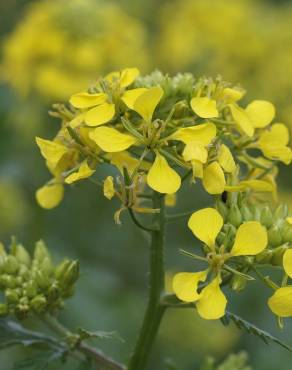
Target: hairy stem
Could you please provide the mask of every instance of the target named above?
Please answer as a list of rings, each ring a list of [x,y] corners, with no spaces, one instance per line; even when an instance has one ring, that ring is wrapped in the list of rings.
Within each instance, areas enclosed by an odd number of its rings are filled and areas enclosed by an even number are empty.
[[[145,369],[149,355],[160,325],[161,320],[165,311],[165,306],[160,304],[161,297],[164,289],[164,250],[165,228],[164,197],[160,194],[156,192],[153,192],[153,208],[160,208],[160,213],[154,215],[154,223],[159,226],[158,230],[153,230],[152,233],[150,256],[149,292],[148,302],[142,326],[132,355],[127,370],[141,370]]]

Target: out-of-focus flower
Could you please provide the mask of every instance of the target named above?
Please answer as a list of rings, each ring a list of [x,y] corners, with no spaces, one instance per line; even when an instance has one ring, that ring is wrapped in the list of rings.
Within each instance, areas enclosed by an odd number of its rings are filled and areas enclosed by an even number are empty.
[[[147,67],[148,59],[145,43],[146,36],[143,26],[140,21],[130,16],[118,5],[103,1],[87,0],[73,0],[69,2],[62,0],[36,2],[29,7],[25,16],[13,32],[4,42],[4,58],[1,68],[1,76],[11,84],[20,94],[25,96],[35,93],[40,97],[50,101],[54,99],[62,99],[87,86],[91,79],[106,71],[118,69],[129,64],[134,64],[141,68]]]

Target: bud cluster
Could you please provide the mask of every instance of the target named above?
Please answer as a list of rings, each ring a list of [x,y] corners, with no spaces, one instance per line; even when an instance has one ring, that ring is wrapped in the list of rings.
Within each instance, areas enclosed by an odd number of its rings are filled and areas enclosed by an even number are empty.
[[[284,253],[292,243],[292,226],[288,221],[288,206],[282,204],[274,209],[269,205],[250,204],[246,201],[242,202],[235,203],[229,204],[222,201],[217,201],[217,208],[224,219],[225,223],[218,237],[218,242],[225,245],[229,246],[233,243],[237,228],[244,222],[251,221],[257,221],[267,228],[268,244],[266,249],[255,257],[258,264],[270,264],[274,266],[282,266]]]
[[[3,293],[5,301],[0,304],[0,316],[15,315],[18,319],[22,319],[33,313],[38,314],[54,311],[63,308],[64,300],[72,295],[74,291],[74,286],[79,274],[79,265],[78,261],[66,260],[55,266],[52,261],[49,251],[43,241],[38,241],[35,245],[33,256],[31,256],[24,246],[13,240],[9,253],[5,250],[4,246],[0,243],[0,289]]]

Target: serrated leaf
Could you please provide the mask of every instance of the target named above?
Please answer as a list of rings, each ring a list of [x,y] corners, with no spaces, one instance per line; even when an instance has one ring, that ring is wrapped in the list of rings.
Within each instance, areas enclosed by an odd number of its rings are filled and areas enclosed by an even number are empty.
[[[112,339],[119,340],[123,342],[124,341],[117,332],[113,331],[109,332],[105,331],[99,331],[101,330],[95,331],[88,331],[82,328],[78,328],[77,332],[80,338],[80,340],[84,340],[92,338],[105,339]]]
[[[230,312],[226,311],[225,315],[221,320],[221,321],[225,326],[229,325],[231,321],[233,322],[238,329],[243,330],[250,334],[254,335],[260,338],[265,344],[270,344],[268,343],[273,342],[279,345],[289,351],[292,352],[292,347],[286,343],[275,337],[269,333],[259,328],[253,324]]]

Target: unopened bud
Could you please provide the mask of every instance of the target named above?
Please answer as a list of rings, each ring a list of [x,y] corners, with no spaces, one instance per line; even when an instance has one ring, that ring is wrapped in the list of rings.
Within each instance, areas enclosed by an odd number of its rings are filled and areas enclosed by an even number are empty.
[[[40,288],[42,289],[46,289],[50,286],[51,282],[48,276],[41,271],[38,271],[36,274],[35,281]]]
[[[247,281],[244,277],[238,275],[234,275],[232,278],[231,284],[231,288],[235,291],[240,291],[244,289],[246,287]]]
[[[3,266],[3,271],[7,273],[8,274],[14,274],[18,271],[19,267],[19,264],[17,260],[14,256],[10,255],[8,255],[5,259]]]
[[[256,262],[260,264],[268,264],[270,263],[273,256],[273,251],[269,249],[265,249],[260,253],[255,256],[255,258]]]
[[[44,311],[46,307],[47,303],[46,298],[42,295],[37,295],[36,297],[31,300],[30,305],[33,310],[38,313],[40,313]]]
[[[272,247],[276,247],[282,244],[282,238],[281,233],[278,226],[274,225],[268,231],[268,239],[269,243]]]
[[[228,220],[229,222],[236,227],[238,227],[242,222],[242,218],[241,213],[237,205],[236,204],[232,204],[230,210],[229,209]]]
[[[244,222],[245,221],[252,221],[254,218],[253,214],[248,206],[243,206],[241,209],[241,214]]]
[[[262,209],[261,218],[261,223],[268,228],[270,228],[273,224],[273,215],[269,207],[267,206]]]
[[[8,289],[5,292],[5,296],[8,303],[10,303],[14,304],[18,303],[19,299],[19,295],[17,294],[16,290]]]
[[[46,258],[50,258],[50,255],[48,250],[45,244],[42,240],[41,240],[36,243],[34,253],[34,259],[40,262],[41,262]]]
[[[18,244],[14,246],[12,250],[12,255],[15,256],[19,263],[20,262],[22,264],[27,265],[25,266],[29,267],[31,262],[31,258],[29,254],[25,248],[20,244]]]
[[[285,219],[288,215],[288,208],[287,204],[282,204],[278,206],[274,214],[274,220],[276,221],[280,219]]]
[[[63,288],[69,287],[74,284],[77,280],[79,276],[79,262],[77,261],[71,261],[70,265],[69,266],[65,272],[61,277],[60,282]]]
[[[55,276],[58,280],[63,276],[65,272],[68,268],[70,265],[71,261],[67,259],[63,261],[55,268]]]
[[[25,294],[28,298],[32,298],[36,296],[37,294],[37,286],[35,282],[33,281],[29,281],[26,285],[25,290]]]
[[[227,206],[223,201],[219,200],[218,202],[217,200],[216,207],[218,211],[221,215],[224,221],[226,221],[228,216],[229,210]]]
[[[273,256],[272,254],[271,264],[275,266],[282,266],[283,264],[283,256],[286,251],[289,248],[286,246],[279,246],[273,250]]]
[[[9,311],[9,309],[7,305],[8,304],[1,303],[0,306],[0,317],[4,317],[8,315]]]
[[[285,243],[292,243],[292,229],[291,225],[287,225],[282,231],[282,236],[284,244]]]

